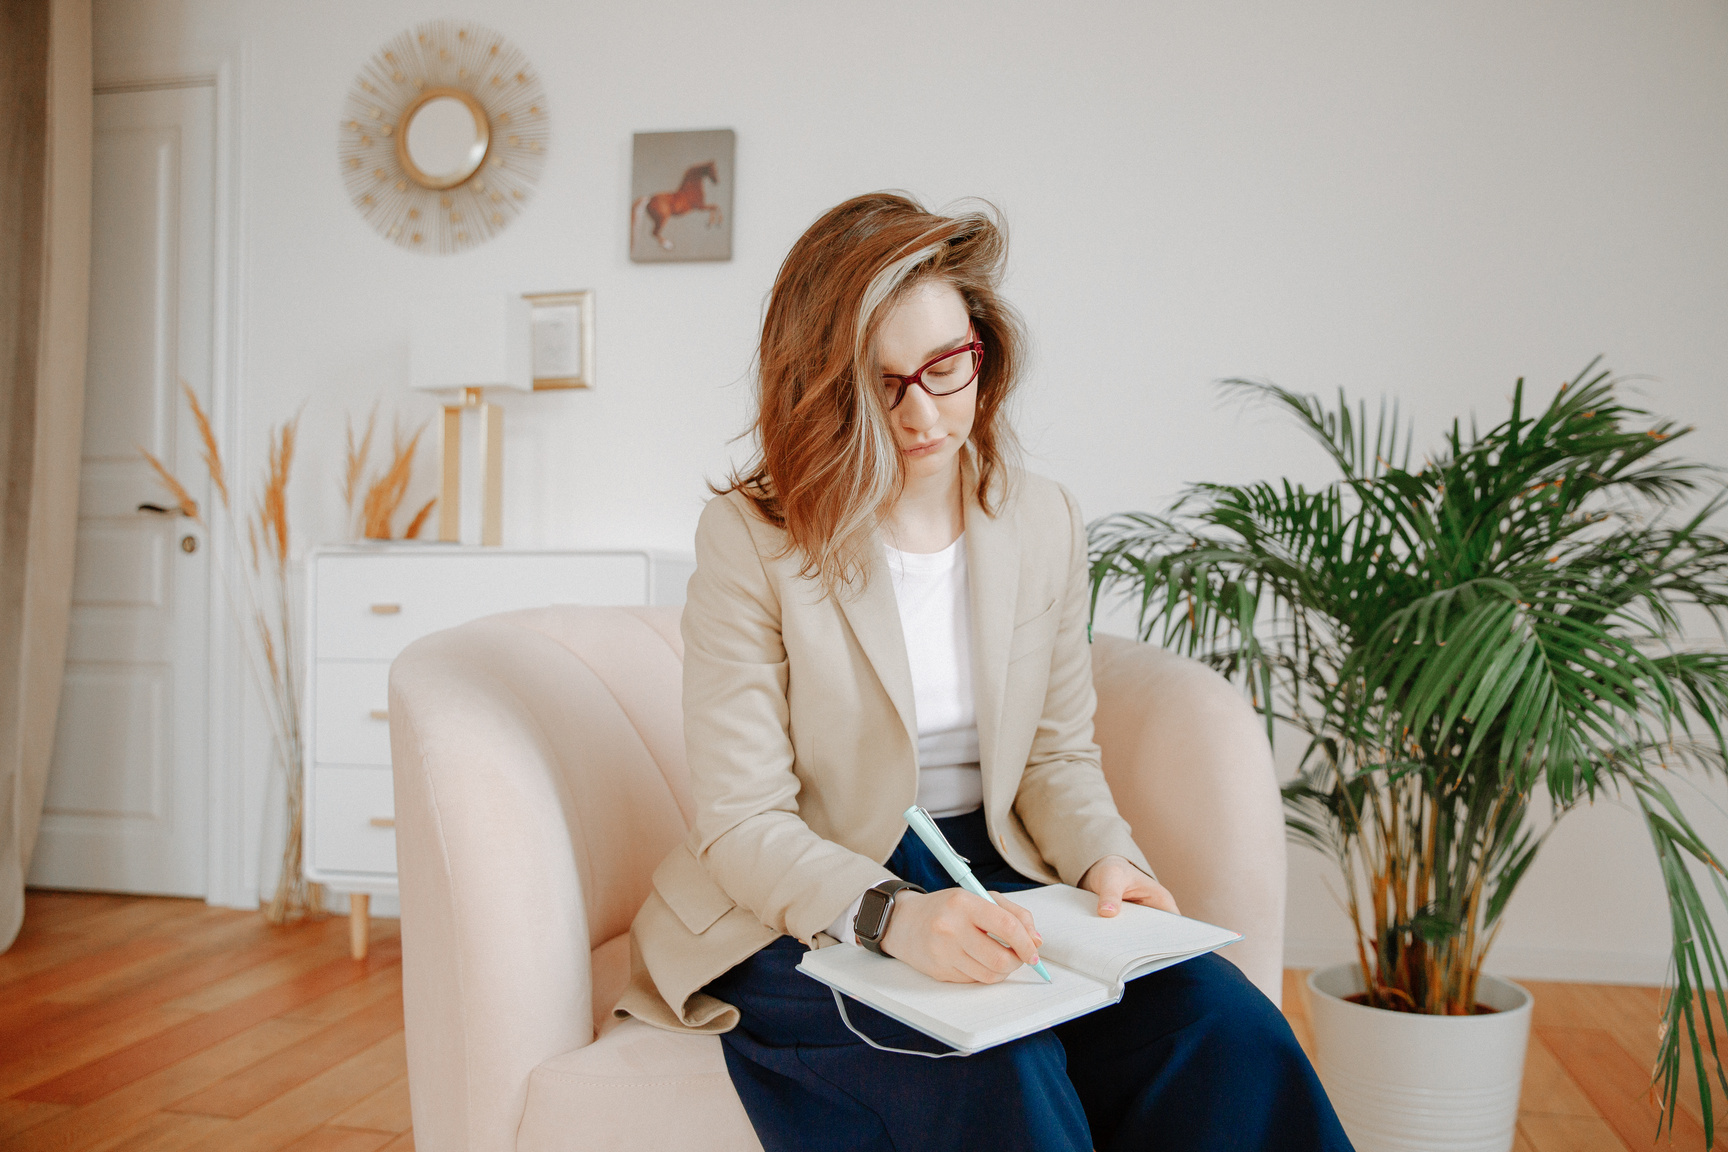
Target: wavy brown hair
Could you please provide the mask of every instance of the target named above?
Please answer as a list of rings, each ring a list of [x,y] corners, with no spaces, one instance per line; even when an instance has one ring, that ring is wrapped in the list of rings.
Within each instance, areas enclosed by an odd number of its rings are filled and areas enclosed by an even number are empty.
[[[785,530],[788,550],[802,553],[802,575],[818,577],[829,594],[864,574],[871,536],[879,529],[904,486],[904,463],[892,432],[873,350],[875,334],[890,308],[924,281],[942,280],[960,292],[984,349],[974,425],[967,445],[976,461],[976,498],[988,515],[998,512],[1020,450],[1006,412],[1024,360],[1027,339],[1018,314],[998,293],[1007,247],[1005,228],[992,207],[945,216],[929,212],[907,194],[879,192],[853,198],[828,211],[794,243],[776,278],[765,315],[757,363],[756,457],[715,492],[741,491],[765,520]]]

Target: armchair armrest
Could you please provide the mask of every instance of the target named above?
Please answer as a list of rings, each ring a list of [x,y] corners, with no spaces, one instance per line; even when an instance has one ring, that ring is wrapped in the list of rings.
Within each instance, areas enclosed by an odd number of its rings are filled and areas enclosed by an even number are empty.
[[[403,990],[416,1146],[426,1152],[511,1152],[524,1104],[529,1072],[542,1061],[592,1039],[588,919],[557,765],[516,679],[548,657],[543,636],[482,622],[419,639],[391,666],[389,698],[403,942]]]
[[[1200,663],[1121,637],[1099,634],[1092,647],[1096,696],[1095,736],[1115,801],[1162,883],[1171,890],[1184,914],[1241,932],[1245,939],[1222,950],[1276,1005],[1281,1000],[1287,856],[1281,798],[1262,720],[1232,685]]]
[[[594,997],[595,958],[602,960],[601,994],[615,993],[630,919],[647,895],[653,865],[685,834],[687,790],[679,716],[678,609],[553,607],[495,615],[415,641],[390,668],[390,709],[404,965],[403,988],[415,1140],[422,1152],[504,1152],[515,1149],[532,1070],[594,1040]]]

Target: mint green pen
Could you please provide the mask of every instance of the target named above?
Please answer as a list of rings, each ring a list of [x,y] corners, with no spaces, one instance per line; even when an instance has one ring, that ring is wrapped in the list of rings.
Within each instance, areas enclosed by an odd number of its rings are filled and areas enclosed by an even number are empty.
[[[965,860],[955,852],[926,810],[914,804],[903,813],[903,818],[960,887],[973,894],[995,903],[994,899],[973,875]],[[1041,960],[1030,966],[1048,983],[1054,982]]]

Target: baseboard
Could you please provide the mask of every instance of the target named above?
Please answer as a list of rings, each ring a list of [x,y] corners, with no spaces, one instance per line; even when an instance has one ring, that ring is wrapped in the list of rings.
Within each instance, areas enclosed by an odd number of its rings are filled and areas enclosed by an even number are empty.
[[[1669,960],[1667,952],[1613,952],[1504,946],[1493,949],[1486,969],[1494,974],[1519,979],[1653,986],[1663,983]],[[1307,969],[1354,961],[1355,951],[1334,939],[1285,939],[1285,966]]]

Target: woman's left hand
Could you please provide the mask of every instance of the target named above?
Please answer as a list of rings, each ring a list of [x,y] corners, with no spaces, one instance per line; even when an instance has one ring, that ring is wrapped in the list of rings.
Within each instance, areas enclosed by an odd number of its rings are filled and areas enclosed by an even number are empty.
[[[1079,887],[1098,896],[1098,915],[1106,917],[1116,916],[1123,900],[1179,914],[1178,907],[1170,891],[1121,856],[1111,855],[1100,859],[1089,868],[1079,883]]]

